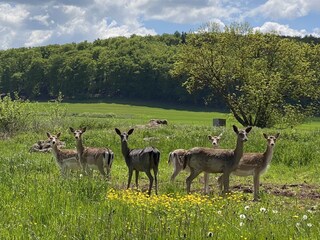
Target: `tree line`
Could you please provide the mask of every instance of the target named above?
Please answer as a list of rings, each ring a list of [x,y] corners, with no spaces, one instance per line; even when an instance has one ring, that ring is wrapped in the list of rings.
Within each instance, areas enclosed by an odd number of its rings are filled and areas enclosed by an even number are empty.
[[[248,25],[231,25],[222,30],[213,24],[208,24],[205,30],[187,34],[178,32],[154,36],[144,36],[118,37],[106,39],[98,39],[91,43],[86,42],[28,48],[11,49],[0,52],[0,92],[4,94],[18,92],[19,96],[34,100],[45,100],[56,98],[61,91],[66,100],[109,99],[136,99],[144,101],[148,100],[178,104],[190,104],[205,105],[219,109],[229,109],[241,124],[264,127],[274,125],[277,118],[306,112],[314,113],[319,103],[320,55],[319,39],[309,36],[302,38],[281,37],[277,35],[254,32]]]

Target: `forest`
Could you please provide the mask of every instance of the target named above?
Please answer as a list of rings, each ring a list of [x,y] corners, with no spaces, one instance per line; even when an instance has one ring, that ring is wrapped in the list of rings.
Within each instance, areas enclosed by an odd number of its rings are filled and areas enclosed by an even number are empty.
[[[159,102],[180,105],[206,106],[219,111],[231,111],[236,119],[243,125],[253,125],[263,127],[274,125],[274,116],[302,113],[309,115],[319,114],[316,110],[319,103],[320,50],[319,39],[309,36],[302,38],[283,37],[273,34],[263,34],[254,32],[244,25],[233,25],[222,31],[212,28],[207,32],[190,33],[178,32],[154,36],[145,36],[117,37],[106,39],[98,39],[91,43],[85,42],[27,48],[11,49],[0,51],[0,91],[2,95],[17,93],[23,99],[46,101],[54,99],[62,92],[65,101],[119,100],[120,99]],[[270,109],[281,109],[277,113]],[[255,101],[255,106],[247,105]]]

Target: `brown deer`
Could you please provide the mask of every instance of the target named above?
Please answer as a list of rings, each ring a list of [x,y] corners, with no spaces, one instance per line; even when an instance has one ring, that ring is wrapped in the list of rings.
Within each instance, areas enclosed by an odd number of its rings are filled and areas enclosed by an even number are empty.
[[[55,157],[56,161],[57,164],[60,169],[61,173],[62,176],[66,176],[68,174],[69,170],[81,170],[81,167],[77,152],[76,150],[66,150],[68,149],[60,150],[58,147],[59,142],[59,138],[61,134],[60,132],[56,135],[52,135],[48,132],[47,131],[48,142],[50,145],[52,149],[53,156]]]
[[[277,133],[275,136],[269,135],[269,136],[264,133],[262,134],[267,141],[267,147],[265,153],[244,153],[242,158],[237,169],[231,173],[238,176],[253,176],[254,186],[254,201],[257,201],[258,199],[260,181],[259,180],[261,175],[266,172],[271,162],[276,141],[281,133]],[[221,190],[222,184],[222,179],[223,178],[219,177],[218,181]]]
[[[247,135],[251,131],[252,127],[248,127],[244,130],[240,130],[233,124],[233,129],[237,136],[237,142],[235,150],[221,149],[214,149],[210,148],[196,147],[191,149],[185,154],[184,161],[184,169],[187,165],[190,169],[190,174],[186,181],[187,189],[187,193],[190,193],[191,184],[194,178],[196,178],[201,172],[212,173],[222,173],[222,179],[224,186],[223,192],[229,192],[229,179],[231,172],[237,168],[241,158],[243,154],[243,150],[244,142],[248,140]]]
[[[134,129],[131,129],[127,132],[122,132],[117,128],[115,128],[116,133],[120,136],[121,142],[121,150],[128,168],[129,172],[128,180],[127,189],[130,187],[133,171],[135,171],[136,186],[138,189],[138,177],[140,171],[145,172],[149,180],[149,185],[148,194],[151,195],[151,191],[153,184],[153,180],[155,180],[155,193],[158,194],[158,182],[157,178],[158,168],[160,160],[160,151],[153,147],[148,147],[141,149],[129,149],[128,144],[128,140],[129,136],[133,133]],[[155,176],[153,177],[151,173],[152,168]]]
[[[70,130],[74,135],[76,141],[76,145],[77,151],[80,161],[80,162],[85,173],[86,173],[87,175],[89,167],[91,169],[98,170],[103,177],[107,177],[109,180],[110,176],[110,173],[114,157],[114,154],[112,150],[108,148],[102,148],[84,147],[82,141],[82,134],[86,131],[86,127],[82,128],[78,130],[74,130],[71,126]],[[107,173],[105,173],[104,168],[106,168]]]
[[[174,167],[174,171],[170,179],[173,182],[178,174],[183,170],[183,160],[184,156],[187,152],[187,150],[183,149],[177,149],[169,153],[169,155],[168,164],[172,163],[173,167]],[[211,143],[213,147],[213,148],[217,148],[222,135],[222,132],[221,134],[217,136],[213,136],[209,135],[208,138]],[[204,189],[205,193],[208,193],[209,191],[208,183],[209,181],[209,177],[208,173],[205,172],[204,175],[204,185],[205,185]],[[190,171],[189,167],[187,165],[185,170]]]

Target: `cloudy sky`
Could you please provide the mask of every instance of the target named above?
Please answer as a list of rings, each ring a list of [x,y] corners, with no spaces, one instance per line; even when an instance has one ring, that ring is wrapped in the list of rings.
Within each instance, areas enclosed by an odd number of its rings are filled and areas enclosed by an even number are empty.
[[[117,36],[129,36],[133,34],[142,35],[151,35],[167,33],[196,31],[203,24],[214,21],[224,25],[228,25],[233,22],[247,22],[253,27],[263,32],[276,31],[283,35],[297,36],[312,35],[320,38],[320,0],[314,0],[192,0],[82,0],[12,0],[0,1],[0,49],[38,46],[52,44],[61,44],[73,42],[80,42],[86,40],[90,42],[98,38],[105,38]]]

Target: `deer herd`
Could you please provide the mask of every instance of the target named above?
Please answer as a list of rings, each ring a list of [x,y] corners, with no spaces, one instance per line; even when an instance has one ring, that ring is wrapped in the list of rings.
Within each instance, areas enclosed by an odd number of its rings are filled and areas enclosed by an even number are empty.
[[[174,170],[170,180],[173,182],[179,173],[183,170],[190,172],[186,180],[186,189],[189,194],[191,190],[191,183],[200,173],[204,172],[204,192],[209,194],[209,173],[221,173],[218,179],[221,194],[229,192],[229,180],[231,174],[239,176],[253,176],[254,189],[253,192],[255,201],[259,199],[260,175],[266,171],[272,160],[274,146],[279,136],[278,132],[275,136],[263,134],[267,144],[265,153],[243,153],[244,144],[248,139],[248,135],[252,128],[239,129],[233,124],[233,130],[237,137],[235,149],[223,149],[219,148],[219,144],[222,134],[218,136],[208,136],[209,141],[213,144],[211,148],[203,147],[196,147],[189,149],[176,149],[169,153],[168,163],[173,165]],[[74,136],[76,144],[76,150],[60,149],[58,144],[61,133],[54,135],[47,133],[48,141],[51,146],[53,155],[60,170],[62,176],[67,176],[71,170],[83,171],[84,174],[92,174],[92,170],[98,170],[103,178],[110,179],[111,169],[114,157],[113,151],[108,148],[87,147],[83,145],[82,136],[86,131],[86,127],[76,130],[70,127],[70,131]],[[139,172],[144,172],[147,176],[149,180],[148,194],[151,195],[153,181],[155,184],[155,193],[158,194],[158,171],[160,159],[160,151],[156,148],[151,146],[139,149],[130,149],[128,145],[129,136],[134,132],[133,128],[126,132],[122,132],[116,127],[115,132],[120,138],[122,155],[128,168],[128,179],[127,188],[130,188],[131,181],[133,172],[135,172],[135,184],[138,189],[138,184]]]

